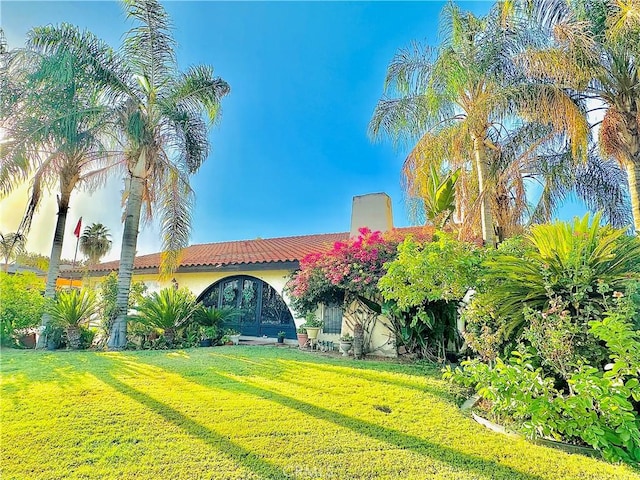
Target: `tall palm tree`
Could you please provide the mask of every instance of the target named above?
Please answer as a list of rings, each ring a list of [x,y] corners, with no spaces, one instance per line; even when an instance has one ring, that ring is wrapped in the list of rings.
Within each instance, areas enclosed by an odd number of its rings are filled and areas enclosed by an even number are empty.
[[[3,118],[10,117],[9,131],[10,141],[3,143],[0,152],[0,195],[7,195],[23,182],[30,181],[30,196],[25,215],[18,231],[23,234],[29,231],[33,216],[46,192],[57,191],[57,219],[52,245],[45,292],[45,298],[54,298],[65,231],[66,220],[73,191],[79,188],[93,189],[103,182],[106,174],[115,161],[102,141],[102,136],[109,122],[108,109],[100,103],[100,97],[90,74],[70,52],[56,50],[46,51],[29,39],[27,49],[14,56],[3,73],[16,85],[20,85],[10,104],[3,112]],[[44,314],[43,325],[49,322],[49,314]]]
[[[494,152],[498,149],[496,143],[510,127],[519,125],[524,121],[536,122],[551,129],[545,140],[561,134],[568,134],[574,156],[585,156],[588,130],[582,112],[563,90],[551,84],[539,85],[527,81],[513,58],[521,42],[520,37],[529,32],[505,27],[496,11],[482,18],[463,12],[453,3],[444,8],[444,38],[440,48],[435,50],[414,45],[413,49],[400,51],[391,62],[385,82],[385,92],[375,109],[370,125],[370,132],[375,139],[385,134],[397,143],[405,142],[414,146],[406,162],[404,172],[410,185],[432,165],[445,161],[452,171],[462,168],[457,184],[458,213],[470,218],[471,207],[479,207],[482,238],[486,244],[495,244],[495,212],[493,206],[498,178],[492,177]]]
[[[111,236],[107,227],[106,227],[100,223],[94,223],[91,225],[86,227],[79,240],[79,247],[81,252],[88,257],[89,263],[90,265],[94,265],[100,262],[100,259],[110,251],[112,245]]]
[[[523,57],[523,62],[531,76],[545,83],[552,82],[565,89],[580,92],[580,100],[590,105],[593,111],[605,112],[601,121],[597,121],[595,116],[591,118],[592,127],[599,125],[598,142],[602,157],[616,159],[626,172],[635,230],[640,233],[640,1],[636,0],[522,0],[511,4],[508,12],[514,17],[526,17],[542,29],[550,41],[541,48],[531,48]]]
[[[175,56],[175,42],[171,33],[169,16],[157,0],[129,0],[124,4],[127,17],[136,24],[126,35],[121,51],[114,52],[98,39],[87,33],[81,34],[65,25],[37,29],[36,44],[51,48],[61,48],[83,58],[96,74],[95,80],[103,89],[103,96],[114,106],[124,147],[124,160],[126,171],[124,227],[118,279],[117,313],[108,344],[113,350],[126,346],[127,308],[139,226],[143,205],[148,216],[155,209],[160,215],[164,253],[162,271],[167,272],[177,265],[181,249],[187,246],[190,230],[193,195],[189,182],[191,176],[209,156],[208,125],[203,119],[204,113],[211,123],[218,118],[221,98],[229,92],[229,84],[213,75],[213,68],[206,66],[196,66],[183,73],[179,72]]]
[[[26,241],[26,237],[19,233],[15,232],[4,234],[0,233],[0,255],[4,260],[4,268],[5,274],[8,270],[9,262],[16,259],[24,250]]]

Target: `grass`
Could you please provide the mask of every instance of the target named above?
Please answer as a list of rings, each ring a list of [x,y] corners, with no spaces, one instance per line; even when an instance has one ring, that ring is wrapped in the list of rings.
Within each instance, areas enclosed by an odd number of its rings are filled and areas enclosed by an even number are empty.
[[[571,479],[640,479],[638,470],[515,440],[490,432],[460,413],[452,392],[433,367],[324,358],[291,350],[255,347],[222,347],[174,352],[134,352],[118,353],[2,351],[1,363],[1,465],[1,479],[248,479],[261,478],[294,479]]]

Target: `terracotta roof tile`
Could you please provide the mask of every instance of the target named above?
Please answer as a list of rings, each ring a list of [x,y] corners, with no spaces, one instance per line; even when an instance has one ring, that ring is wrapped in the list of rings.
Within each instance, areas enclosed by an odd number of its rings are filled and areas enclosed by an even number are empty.
[[[307,254],[324,251],[332,247],[335,242],[348,240],[349,232],[339,233],[310,235],[213,243],[192,245],[183,250],[180,267],[194,267],[203,266],[218,267],[234,265],[300,261]],[[159,268],[161,256],[159,253],[137,256],[134,261],[134,270]],[[119,266],[119,261],[111,261],[97,265],[89,270],[96,272],[117,270]],[[425,231],[425,227],[407,227],[394,229],[399,234],[417,233]]]

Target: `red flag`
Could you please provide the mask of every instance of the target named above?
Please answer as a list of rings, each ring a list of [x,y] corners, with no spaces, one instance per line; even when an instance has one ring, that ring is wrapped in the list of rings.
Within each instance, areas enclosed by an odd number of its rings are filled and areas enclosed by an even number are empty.
[[[78,238],[79,238],[81,233],[81,229],[82,217],[80,217],[74,231],[74,235]]]

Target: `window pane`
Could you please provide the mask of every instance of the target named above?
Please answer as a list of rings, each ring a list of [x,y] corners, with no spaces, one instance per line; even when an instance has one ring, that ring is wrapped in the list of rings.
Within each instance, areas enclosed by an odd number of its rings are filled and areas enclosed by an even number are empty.
[[[282,298],[271,286],[266,283],[263,284],[262,299],[262,315],[261,324],[277,325],[287,325],[293,323],[293,318],[287,306]]]
[[[341,333],[342,319],[342,307],[338,305],[325,305],[323,311],[323,332],[329,334],[333,333],[337,334]]]

